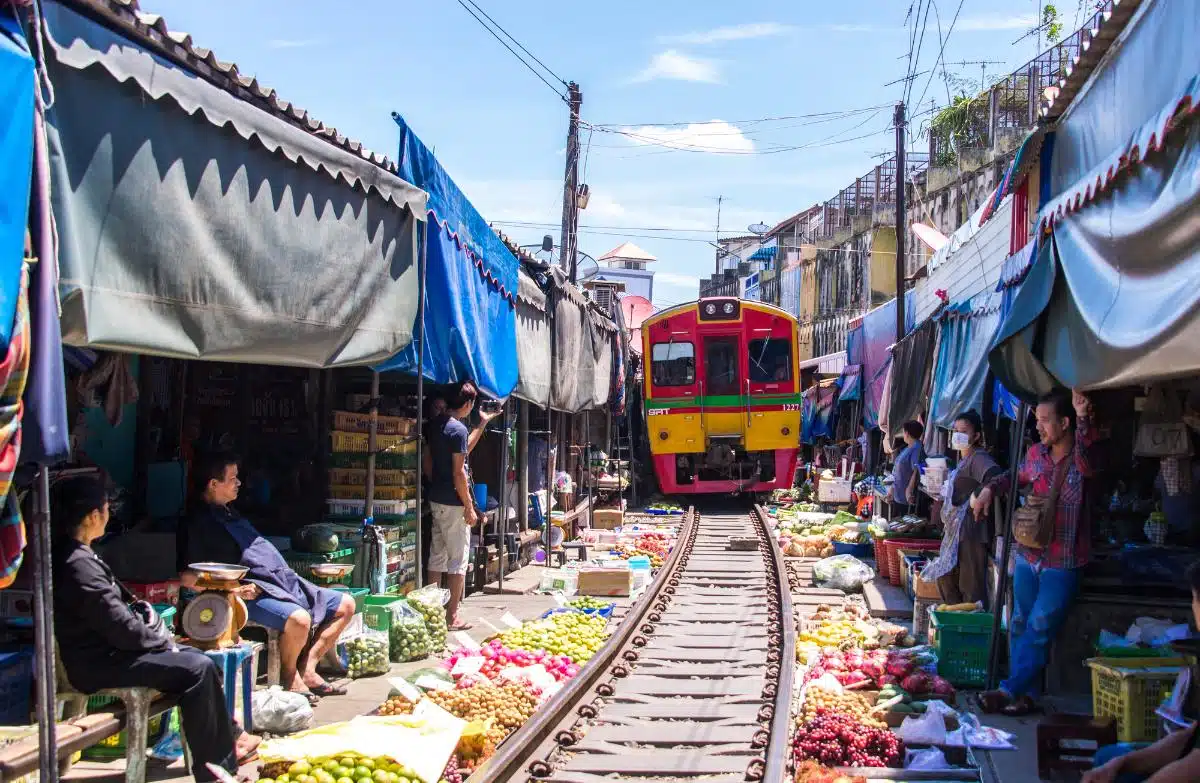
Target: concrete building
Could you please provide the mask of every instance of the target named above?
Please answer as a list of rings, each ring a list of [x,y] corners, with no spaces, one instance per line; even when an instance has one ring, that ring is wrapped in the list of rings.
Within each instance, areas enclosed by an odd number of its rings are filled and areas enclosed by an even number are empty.
[[[599,266],[595,274],[585,282],[585,288],[607,288],[617,293],[626,293],[643,297],[653,302],[653,284],[654,272],[648,268],[650,264],[657,261],[655,257],[633,243],[625,242],[609,251],[597,259]]]

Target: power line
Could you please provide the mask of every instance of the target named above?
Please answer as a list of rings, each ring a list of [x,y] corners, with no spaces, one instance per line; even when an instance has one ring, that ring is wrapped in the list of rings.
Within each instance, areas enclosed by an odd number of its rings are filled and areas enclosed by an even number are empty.
[[[565,87],[568,86],[567,81],[550,68],[519,41],[506,30],[489,15],[473,0],[466,0],[471,6],[481,14],[502,33],[514,43],[548,73]]]
[[[946,46],[951,37],[965,1],[966,0],[959,0],[955,15],[951,23],[944,39],[942,39],[939,54],[927,80],[920,99],[917,101],[918,105],[923,101],[932,80],[934,73],[941,62],[943,58]]]
[[[785,121],[842,115],[846,116],[863,113],[878,109],[886,108],[891,104],[882,104],[859,108],[806,114],[771,116],[752,119],[727,121],[732,125],[745,125],[781,121]],[[710,120],[700,121],[655,122],[597,123],[591,123],[596,129],[607,128],[615,129],[640,126],[675,127],[706,124]]]
[[[659,139],[626,131],[620,131],[609,129],[596,129],[603,132],[626,137],[634,140],[643,145],[659,147],[669,150],[687,152],[698,152],[714,154],[752,156],[759,155],[769,155],[847,143],[868,138],[893,129],[891,125],[884,128],[854,137],[838,139],[839,135],[855,130],[873,119],[879,112],[877,111],[861,123],[820,140],[799,145],[777,146],[762,150],[737,150],[689,144],[676,145]]]
[[[912,86],[918,74],[915,73],[915,69],[919,66],[921,52],[923,48],[923,41],[926,32],[928,17],[931,9],[935,4],[935,0],[928,0],[925,6],[925,11],[922,21],[919,39],[918,38],[915,54],[913,60],[913,66],[914,72],[905,87],[904,103],[909,103],[911,96]],[[918,13],[920,9],[918,6]],[[934,67],[936,70],[936,63]]]
[[[652,231],[657,232],[692,233],[712,234],[712,229],[695,229],[679,227],[644,226],[591,225],[581,225],[580,229],[601,229],[624,230],[648,232]],[[558,224],[533,221],[499,220],[491,222],[500,225],[522,226],[531,227],[554,226]],[[736,230],[728,230],[722,233],[737,234]]]
[[[499,42],[520,62],[532,73],[558,96],[561,100],[566,101],[566,95],[557,88],[515,50],[463,0],[457,0],[460,6],[465,10],[486,30]],[[524,49],[518,41],[517,45]],[[547,69],[552,75],[554,72]],[[509,35],[506,31],[504,35]]]

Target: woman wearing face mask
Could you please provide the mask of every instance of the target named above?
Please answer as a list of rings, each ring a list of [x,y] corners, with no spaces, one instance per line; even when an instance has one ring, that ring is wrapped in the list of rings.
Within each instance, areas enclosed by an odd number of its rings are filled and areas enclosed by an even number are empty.
[[[960,454],[958,464],[945,483],[939,504],[944,530],[942,545],[937,558],[925,568],[921,576],[927,582],[936,580],[944,603],[951,604],[978,602],[986,599],[986,572],[988,556],[988,543],[994,536],[990,515],[992,500],[1008,492],[1009,476],[983,448],[981,417],[973,410],[962,414],[955,420],[951,437],[951,447]]]

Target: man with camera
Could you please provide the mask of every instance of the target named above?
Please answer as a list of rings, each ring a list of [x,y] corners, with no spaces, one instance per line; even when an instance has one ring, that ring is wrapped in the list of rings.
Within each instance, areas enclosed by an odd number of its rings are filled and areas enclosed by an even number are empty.
[[[428,495],[432,513],[432,544],[428,567],[429,584],[439,584],[444,573],[450,597],[447,607],[447,620],[451,630],[467,630],[470,626],[459,619],[458,608],[465,590],[465,579],[468,568],[472,529],[480,519],[480,511],[476,508],[467,466],[467,458],[484,433],[487,423],[498,414],[498,409],[481,410],[478,424],[470,430],[465,423],[473,412],[478,394],[476,387],[471,382],[465,382],[445,395],[446,410],[431,422],[429,448],[431,477]]]

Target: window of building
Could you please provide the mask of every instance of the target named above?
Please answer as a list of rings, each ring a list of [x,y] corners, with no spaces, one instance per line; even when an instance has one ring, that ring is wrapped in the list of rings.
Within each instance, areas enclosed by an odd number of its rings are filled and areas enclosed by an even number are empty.
[[[763,338],[749,341],[749,374],[752,382],[762,383],[792,380],[792,354],[790,340],[782,338]]]
[[[692,385],[695,381],[695,349],[691,342],[671,342],[653,344],[651,358],[653,383],[657,386],[681,386]]]

